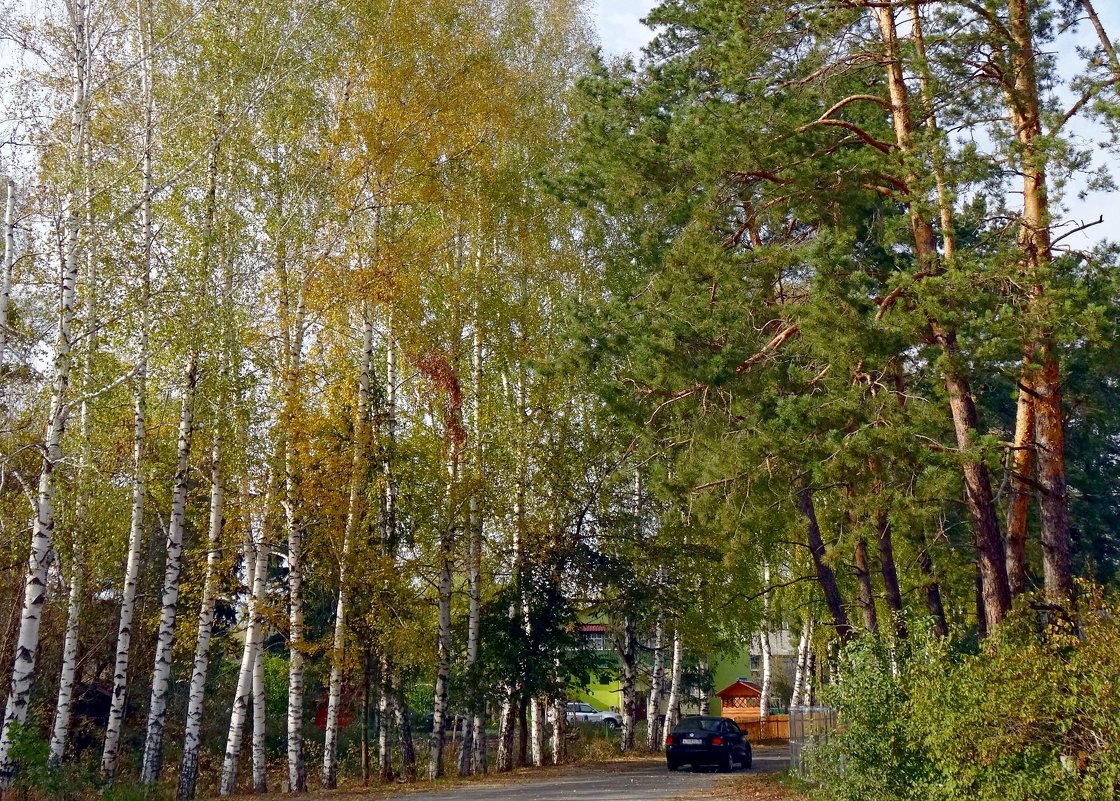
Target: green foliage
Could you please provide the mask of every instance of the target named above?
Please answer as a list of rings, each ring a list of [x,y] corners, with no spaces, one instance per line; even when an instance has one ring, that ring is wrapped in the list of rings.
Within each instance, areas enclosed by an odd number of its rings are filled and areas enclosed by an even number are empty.
[[[1120,672],[1120,599],[1090,588],[1081,599],[1083,614],[1077,629],[1066,621],[1040,627],[1038,609],[1023,605],[977,650],[969,640],[945,641],[921,636],[893,653],[870,637],[854,643],[845,651],[841,681],[825,692],[825,699],[839,710],[839,730],[814,753],[813,775],[825,789],[821,796],[838,801],[876,801],[887,798],[903,801],[1005,801],[1033,799],[1052,801],[1114,800],[1120,792],[1120,758],[1114,746],[1120,736],[1120,696],[1115,685]]]

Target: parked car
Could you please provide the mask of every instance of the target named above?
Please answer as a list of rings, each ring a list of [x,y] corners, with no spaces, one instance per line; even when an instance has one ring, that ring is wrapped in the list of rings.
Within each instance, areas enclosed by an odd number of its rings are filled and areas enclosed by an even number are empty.
[[[688,716],[681,720],[666,739],[666,755],[668,771],[676,771],[686,764],[693,767],[715,765],[722,771],[729,772],[737,766],[747,769],[751,768],[753,759],[751,746],[745,734],[733,720],[714,716]]]
[[[601,724],[613,729],[621,727],[622,721],[620,714],[610,711],[601,711],[596,709],[588,703],[580,702],[571,702],[566,704],[566,720],[569,724],[580,723]]]

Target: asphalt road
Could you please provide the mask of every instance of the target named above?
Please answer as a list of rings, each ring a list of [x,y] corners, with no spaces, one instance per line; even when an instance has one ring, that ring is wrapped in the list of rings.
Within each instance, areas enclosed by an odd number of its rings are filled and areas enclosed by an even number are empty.
[[[549,769],[530,774],[524,782],[494,784],[486,782],[473,783],[459,788],[430,792],[413,792],[388,796],[395,801],[534,801],[661,801],[705,789],[714,785],[725,775],[711,770],[668,772],[663,760],[651,759]],[[788,748],[755,747],[753,771],[781,770],[788,765]]]

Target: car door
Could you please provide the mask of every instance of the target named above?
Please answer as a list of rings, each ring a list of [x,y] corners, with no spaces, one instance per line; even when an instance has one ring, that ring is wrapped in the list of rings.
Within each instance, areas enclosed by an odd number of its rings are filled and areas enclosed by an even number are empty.
[[[580,706],[580,721],[585,723],[594,722],[595,712],[594,708],[583,702]]]
[[[741,763],[745,763],[746,757],[746,737],[735,721],[728,719],[724,719],[724,725],[725,733],[731,743],[735,761]]]

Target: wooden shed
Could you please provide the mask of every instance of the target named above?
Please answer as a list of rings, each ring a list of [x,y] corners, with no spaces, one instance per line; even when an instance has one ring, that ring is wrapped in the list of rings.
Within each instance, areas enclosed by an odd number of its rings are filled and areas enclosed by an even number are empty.
[[[754,720],[759,719],[759,700],[761,696],[761,688],[742,677],[716,694],[721,703],[721,715],[737,721]]]

